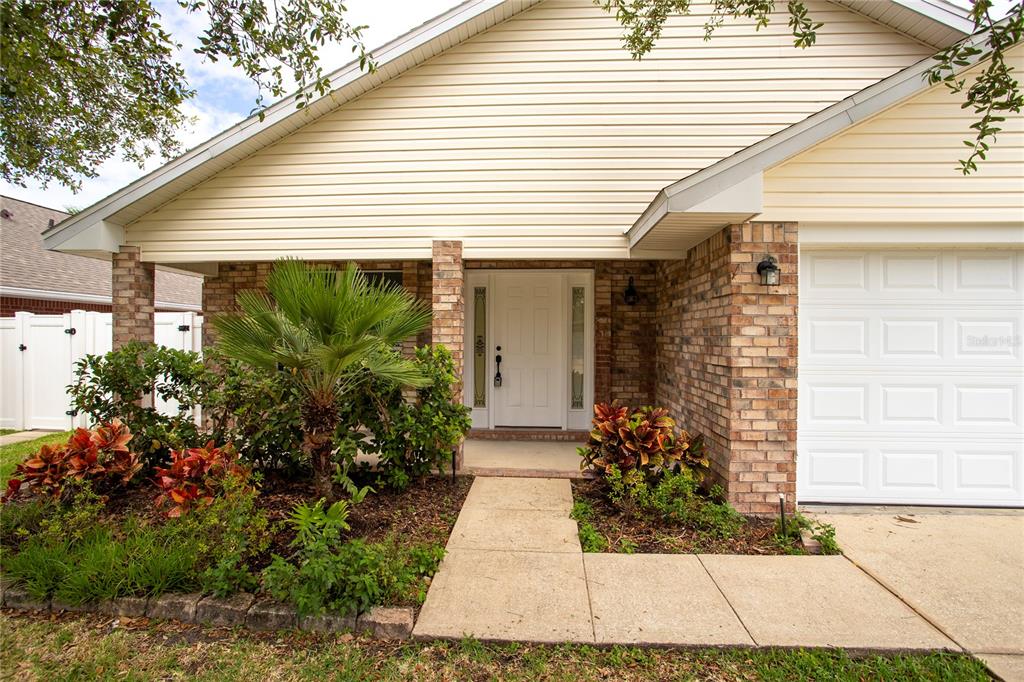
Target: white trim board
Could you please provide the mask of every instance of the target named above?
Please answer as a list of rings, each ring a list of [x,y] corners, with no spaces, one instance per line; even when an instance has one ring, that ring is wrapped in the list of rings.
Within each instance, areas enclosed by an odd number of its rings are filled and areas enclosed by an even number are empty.
[[[958,246],[968,248],[984,248],[997,247],[1024,248],[1024,224],[943,225],[931,224],[826,224],[802,223],[799,227],[799,240],[801,248],[859,248],[869,246],[903,246],[927,248],[934,246]]]

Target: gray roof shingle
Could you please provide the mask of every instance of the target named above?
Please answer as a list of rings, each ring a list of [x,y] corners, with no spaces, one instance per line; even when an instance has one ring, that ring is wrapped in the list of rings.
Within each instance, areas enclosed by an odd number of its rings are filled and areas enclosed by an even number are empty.
[[[45,250],[41,234],[53,222],[58,223],[70,214],[4,196],[0,196],[0,286],[107,297],[111,297],[111,265],[109,261]],[[193,306],[202,306],[202,277],[157,269],[155,298],[159,302]]]

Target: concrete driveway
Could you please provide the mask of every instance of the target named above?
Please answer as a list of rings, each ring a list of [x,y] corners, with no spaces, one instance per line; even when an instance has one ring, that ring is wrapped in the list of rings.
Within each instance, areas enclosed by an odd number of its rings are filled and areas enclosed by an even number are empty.
[[[846,556],[890,590],[960,646],[986,660],[992,670],[1007,680],[1024,680],[1024,511],[960,510],[916,508],[831,508],[809,508],[810,515],[836,525],[838,541]]]

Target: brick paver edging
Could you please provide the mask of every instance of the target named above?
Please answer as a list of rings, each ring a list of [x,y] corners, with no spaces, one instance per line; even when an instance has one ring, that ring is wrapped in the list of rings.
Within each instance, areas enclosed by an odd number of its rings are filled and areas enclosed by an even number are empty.
[[[97,613],[110,616],[143,617],[222,627],[241,627],[257,631],[272,631],[296,628],[308,631],[337,633],[350,632],[368,634],[381,639],[410,640],[414,623],[414,609],[409,607],[374,607],[368,612],[354,616],[323,615],[300,617],[292,606],[246,593],[220,598],[192,593],[172,593],[153,598],[141,597],[126,597],[95,604],[71,605],[52,599],[42,602],[31,597],[25,590],[15,587],[3,587],[1,596],[3,607],[24,611],[36,611]]]

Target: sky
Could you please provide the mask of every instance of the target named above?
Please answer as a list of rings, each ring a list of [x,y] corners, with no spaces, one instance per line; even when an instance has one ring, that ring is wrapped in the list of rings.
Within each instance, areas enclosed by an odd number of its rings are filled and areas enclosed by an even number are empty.
[[[256,88],[246,77],[225,60],[213,63],[192,52],[204,25],[202,13],[188,14],[179,7],[176,0],[154,0],[163,18],[163,25],[182,46],[177,58],[184,66],[190,84],[198,94],[184,106],[185,113],[195,122],[180,131],[183,151],[191,148],[247,117],[255,106]],[[0,194],[58,209],[85,208],[161,165],[164,160],[154,155],[143,168],[115,157],[102,164],[97,178],[83,180],[81,189],[77,194],[54,181],[45,188],[35,182],[23,188],[0,180]],[[364,42],[372,48],[383,44],[458,4],[462,0],[349,0],[345,3],[351,23],[365,25]],[[334,44],[321,50],[322,70],[328,73],[351,61],[350,45]],[[1008,7],[1013,0],[997,0],[997,9]],[[971,0],[953,0],[967,6]]]
[[[176,59],[184,66],[190,86],[198,92],[182,109],[196,121],[179,133],[183,151],[197,145],[248,116],[255,106],[257,91],[249,79],[225,60],[210,62],[192,52],[204,27],[202,14],[189,14],[180,8],[175,0],[155,0],[154,4],[162,16],[162,24],[182,46]],[[0,180],[0,194],[56,209],[85,208],[163,164],[166,160],[154,155],[143,168],[115,157],[100,166],[98,178],[83,180],[81,191],[76,194],[55,181],[45,188],[34,182],[23,188]],[[368,27],[364,32],[364,41],[370,48],[382,45],[461,2],[461,0],[347,0],[345,4],[350,22]],[[352,60],[351,45],[328,45],[320,53],[324,74],[329,73]],[[271,103],[274,98],[267,96],[266,103]]]

